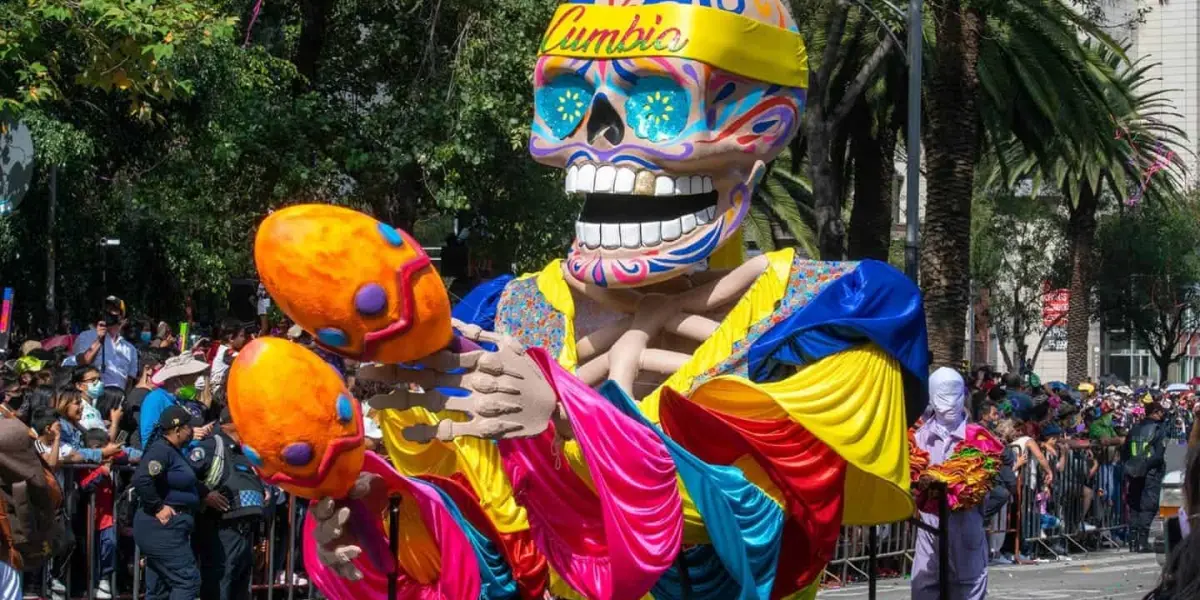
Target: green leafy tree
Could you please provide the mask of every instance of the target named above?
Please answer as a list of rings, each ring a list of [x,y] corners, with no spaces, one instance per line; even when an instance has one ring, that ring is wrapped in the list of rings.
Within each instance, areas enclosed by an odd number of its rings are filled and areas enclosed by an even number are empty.
[[[223,43],[232,33],[236,18],[220,14],[205,2],[161,2],[154,0],[30,0],[0,4],[0,111],[19,111],[28,105],[51,101],[75,101],[81,88],[121,92],[128,98],[130,111],[143,119],[152,115],[154,104],[192,93],[194,82],[178,74],[180,59],[194,54],[195,47]]]
[[[18,289],[18,323],[23,327],[57,322],[56,311],[87,319],[107,293],[120,293],[137,312],[175,320],[191,302],[202,321],[222,316],[232,280],[255,277],[251,248],[256,224],[271,210],[297,202],[332,202],[362,209],[385,221],[422,233],[425,245],[439,245],[452,219],[471,230],[472,255],[492,265],[492,273],[540,268],[547,259],[564,254],[578,206],[562,194],[561,173],[532,162],[527,151],[535,47],[554,6],[527,0],[452,4],[314,0],[267,2],[252,30],[247,30],[249,4],[228,0],[164,3],[143,15],[147,1],[37,1],[0,4],[3,34],[22,42],[2,47],[0,97],[21,105],[22,117],[33,128],[39,155],[38,181],[23,205],[5,220],[0,242],[0,270]],[[65,50],[129,39],[142,45],[138,55],[155,60],[126,71],[128,86],[75,76],[127,57]],[[30,99],[23,90],[34,62],[46,65],[43,86],[55,92]],[[90,12],[103,5],[124,6],[121,17],[144,21],[113,23]],[[41,19],[35,11],[60,5],[69,8],[65,22]],[[36,300],[55,288],[61,292],[48,309],[36,310]],[[50,203],[51,164],[56,166],[57,202]],[[120,247],[100,249],[102,237],[120,237]],[[171,43],[173,50],[156,58],[151,47]]]
[[[1023,366],[1033,369],[1049,332],[1060,324],[1061,320],[1047,324],[1043,321],[1042,303],[1045,286],[1054,279],[1056,266],[1060,263],[1059,256],[1065,249],[1061,220],[1055,212],[1057,198],[1023,197],[994,192],[978,194],[972,211],[971,252],[971,275],[977,289],[988,289],[987,306],[988,320],[997,337],[1007,371],[1015,372]],[[1032,347],[1028,341],[1031,336],[1041,336]]]
[[[1117,76],[1086,42],[1113,49],[1118,46],[1095,22],[1079,14],[1075,6],[1065,0],[1020,0],[1012,3],[983,0],[954,0],[931,6],[926,33],[928,51],[925,105],[928,125],[923,131],[927,188],[921,270],[930,330],[930,345],[936,362],[948,364],[961,359],[969,288],[969,258],[972,197],[978,159],[993,150],[998,140],[1009,140],[1045,161],[1081,147],[1102,147],[1112,139],[1109,124],[1120,99],[1107,94]]]
[[[1123,51],[1091,41],[1084,46],[1091,58],[1089,71],[1104,75],[1098,79],[1101,102],[1083,106],[1092,113],[1094,137],[1078,140],[1059,135],[1062,125],[1026,123],[1025,139],[995,137],[994,154],[1000,166],[992,175],[1004,177],[1011,183],[1021,178],[1032,178],[1035,186],[1047,185],[1057,188],[1068,219],[1066,229],[1070,252],[1068,264],[1070,301],[1067,322],[1068,383],[1077,384],[1087,376],[1088,336],[1092,313],[1089,303],[1093,282],[1093,252],[1098,216],[1107,203],[1169,203],[1177,200],[1183,188],[1182,145],[1187,135],[1173,123],[1182,120],[1169,99],[1147,74],[1155,65],[1143,60],[1128,64]],[[1077,115],[1069,126],[1083,127],[1085,121]]]
[[[793,241],[797,247],[809,257],[819,257],[817,243],[811,184],[790,150],[784,150],[769,166],[769,170],[762,183],[756,188],[744,226],[749,238],[763,251],[771,251]]]
[[[1096,241],[1095,293],[1099,310],[1109,323],[1126,325],[1139,342],[1149,349],[1165,382],[1170,365],[1178,361],[1186,352],[1186,341],[1200,326],[1200,198],[1193,194],[1187,201],[1175,205],[1147,204],[1126,212],[1110,214],[1100,221]]]

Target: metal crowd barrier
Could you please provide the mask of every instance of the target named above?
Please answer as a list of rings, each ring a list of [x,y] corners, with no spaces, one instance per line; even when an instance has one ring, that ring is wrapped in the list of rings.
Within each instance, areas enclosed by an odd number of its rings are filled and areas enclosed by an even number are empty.
[[[883,575],[891,577],[907,577],[911,572],[918,532],[925,531],[936,537],[938,553],[939,596],[943,598],[949,597],[949,548],[947,527],[949,519],[949,508],[944,495],[939,505],[938,526],[927,525],[916,517],[906,520],[883,525],[842,527],[834,557],[825,568],[822,578],[822,585],[843,585],[865,579],[869,585],[868,596],[873,600],[876,596],[876,581]],[[881,572],[881,565],[890,565],[890,570]]]
[[[66,527],[72,531],[75,541],[73,548],[49,561],[42,568],[25,574],[24,599],[51,599],[51,580],[59,580],[66,588],[65,598],[76,600],[96,600],[95,589],[98,543],[96,496],[88,493],[87,503],[81,506],[82,494],[78,482],[83,474],[99,466],[94,464],[60,465],[56,475],[63,489],[63,516]],[[322,597],[310,581],[304,585],[295,585],[299,557],[297,551],[298,515],[302,509],[300,502],[290,495],[287,500],[285,561],[282,570],[285,580],[279,584],[274,566],[275,561],[277,529],[281,517],[272,510],[253,534],[250,545],[254,550],[255,567],[262,558],[262,568],[253,568],[249,586],[251,598],[298,600],[315,600]],[[123,535],[118,512],[121,497],[130,491],[129,478],[135,467],[112,465],[111,469],[114,489],[112,513],[116,530],[117,547],[113,553],[113,569],[109,582],[112,598],[133,600],[144,598],[144,566],[139,547],[133,543],[131,574],[122,568],[122,560],[130,557],[122,554],[122,539],[132,540],[131,535]],[[74,554],[81,551],[86,562],[86,580],[82,590],[74,584],[73,570]],[[81,514],[83,518],[83,529],[74,526]],[[32,582],[37,582],[37,589],[29,589]],[[189,548],[180,551],[193,551]]]
[[[1017,473],[1017,491],[1000,512],[984,522],[992,558],[1000,556],[1002,548],[1011,547],[1014,558],[1022,556],[1062,559],[1104,548],[1118,548],[1127,537],[1128,520],[1123,497],[1123,472],[1120,464],[1099,464],[1094,449],[1064,449],[1056,460],[1047,459],[1056,472],[1046,505],[1047,525],[1058,525],[1043,530],[1043,514],[1038,497],[1044,477],[1037,462],[1031,457]],[[911,574],[916,546],[917,526],[910,520],[883,525],[843,527],[835,552],[823,575],[823,584],[838,586],[883,577],[906,578]],[[872,540],[876,540],[875,553],[871,552]],[[1090,495],[1090,499],[1085,507],[1085,497]]]
[[[1004,508],[986,523],[989,547],[994,557],[1010,535],[1014,554],[1049,556],[1056,559],[1105,547],[1118,547],[1125,538],[1128,523],[1124,501],[1121,464],[1096,464],[1089,450],[1071,449],[1060,460],[1049,460],[1056,472],[1045,514],[1059,521],[1058,526],[1043,528],[1043,515],[1038,497],[1044,478],[1036,461],[1030,459],[1018,472],[1017,492]],[[939,554],[945,554],[944,532],[912,519],[883,525],[842,527],[834,557],[824,571],[822,583],[840,585],[866,580],[873,587],[878,577],[906,577],[911,574],[918,530],[925,529],[939,538]],[[256,549],[255,560],[266,559],[251,577],[250,588],[253,598],[305,600],[321,597],[310,582],[303,586],[295,585],[299,502],[288,496],[284,581],[278,584],[274,567],[279,516],[271,514],[252,538],[251,547]],[[76,527],[75,549],[47,563],[39,572],[25,574],[25,582],[40,582],[40,595],[31,596],[28,589],[25,598],[49,598],[50,580],[59,579],[67,588],[66,598],[94,600],[97,541],[95,495],[88,495],[82,536]],[[116,522],[118,543],[110,583],[114,598],[139,599],[143,597],[143,569],[140,552],[134,543],[130,593],[122,593],[121,543],[120,522]],[[73,525],[81,506],[76,474],[97,467],[89,464],[60,465],[58,476],[63,487],[65,519],[69,528]],[[118,501],[129,489],[128,476],[134,469],[128,466],[114,467],[113,517],[118,520]],[[84,590],[75,589],[72,574],[72,554],[83,549],[88,576]],[[1090,505],[1085,509],[1085,488],[1092,489]]]

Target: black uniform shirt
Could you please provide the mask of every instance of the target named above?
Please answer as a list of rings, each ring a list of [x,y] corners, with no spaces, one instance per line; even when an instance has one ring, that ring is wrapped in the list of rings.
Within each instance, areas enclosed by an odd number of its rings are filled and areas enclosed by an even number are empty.
[[[208,491],[198,479],[191,465],[181,451],[162,438],[155,440],[144,454],[132,480],[132,484],[136,489],[143,508],[149,514],[154,515],[165,505],[192,510],[196,508]]]

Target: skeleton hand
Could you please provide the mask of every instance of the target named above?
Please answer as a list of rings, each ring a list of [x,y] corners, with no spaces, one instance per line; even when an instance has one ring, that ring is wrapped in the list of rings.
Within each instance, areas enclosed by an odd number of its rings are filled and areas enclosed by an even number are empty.
[[[475,350],[462,353],[443,351],[421,360],[419,369],[397,365],[371,365],[360,367],[359,378],[397,384],[417,384],[422,391],[418,392],[405,385],[387,394],[378,395],[368,400],[372,408],[406,410],[414,406],[420,406],[434,412],[446,409],[467,413],[471,418],[465,422],[443,420],[435,425],[421,424],[405,428],[403,434],[410,441],[427,442],[435,438],[445,441],[461,436],[500,439],[535,436],[544,431],[558,412],[557,395],[524,347],[512,338],[484,331],[477,326],[463,324],[456,321],[455,325],[463,337],[476,342],[488,342],[496,345],[497,351]],[[466,395],[447,394],[435,388],[453,388],[464,391]]]
[[[316,522],[315,535],[318,547],[317,552],[320,561],[335,571],[339,576],[352,580],[362,579],[362,574],[353,562],[363,553],[360,542],[346,525],[351,516],[351,510],[342,502],[326,497],[313,504],[312,513]],[[381,514],[388,504],[387,493],[382,481],[377,475],[361,473],[348,494],[348,499],[364,501],[371,513],[377,515]]]

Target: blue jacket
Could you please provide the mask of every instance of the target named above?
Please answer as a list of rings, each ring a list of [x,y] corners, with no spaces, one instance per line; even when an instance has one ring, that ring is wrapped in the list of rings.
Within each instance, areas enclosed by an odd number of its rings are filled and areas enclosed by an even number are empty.
[[[139,424],[140,438],[144,451],[146,442],[150,439],[151,433],[157,424],[162,412],[170,406],[177,404],[177,398],[160,388],[150,392],[144,399],[141,406]]]

